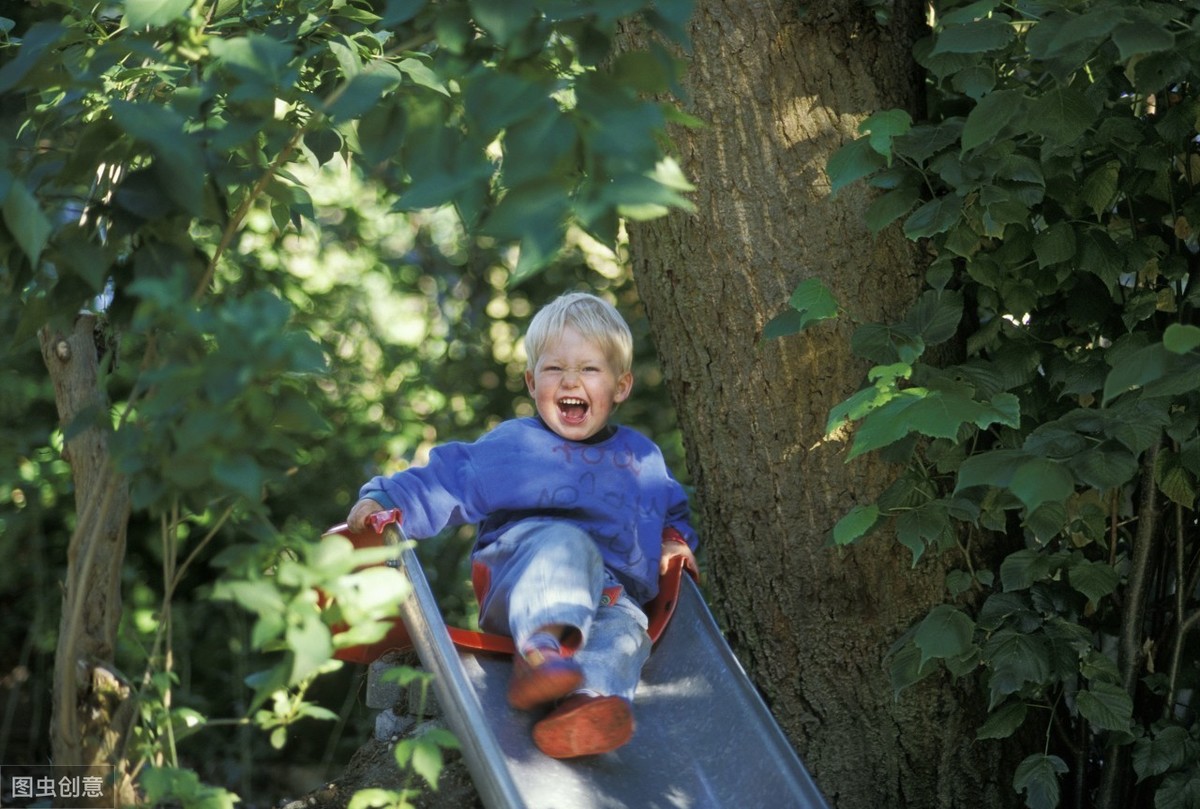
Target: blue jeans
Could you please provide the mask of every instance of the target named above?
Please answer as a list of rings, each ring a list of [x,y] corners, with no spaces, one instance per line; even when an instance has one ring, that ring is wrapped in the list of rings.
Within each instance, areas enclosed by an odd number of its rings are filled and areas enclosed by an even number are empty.
[[[646,631],[647,617],[640,607],[622,591],[614,603],[602,605],[603,593],[619,583],[606,568],[591,536],[574,526],[548,519],[521,521],[475,555],[474,561],[487,567],[490,581],[480,605],[480,627],[486,631],[511,636],[519,650],[534,632],[547,626],[562,625],[578,632],[578,645],[574,657],[584,671],[584,687],[603,695],[618,695],[632,701],[642,668],[650,653],[651,643]]]

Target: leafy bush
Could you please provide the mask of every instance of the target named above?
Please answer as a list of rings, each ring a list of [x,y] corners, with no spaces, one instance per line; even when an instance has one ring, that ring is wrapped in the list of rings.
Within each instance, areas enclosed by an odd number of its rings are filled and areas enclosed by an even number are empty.
[[[1006,739],[1023,727],[1040,741],[1013,775],[1013,785],[1035,809],[1069,805],[1182,807],[1200,801],[1200,728],[1192,695],[1200,681],[1195,630],[1200,614],[1200,545],[1196,515],[1200,457],[1200,333],[1196,311],[1200,282],[1199,19],[1195,5],[1103,0],[1000,3],[937,2],[930,33],[914,51],[928,77],[929,109],[921,121],[895,109],[874,114],[828,164],[833,191],[863,179],[879,191],[866,216],[875,231],[898,223],[908,237],[928,245],[927,290],[899,323],[860,325],[853,338],[855,352],[873,364],[865,387],[832,411],[827,431],[850,440],[848,458],[874,451],[904,465],[895,482],[875,503],[859,505],[833,529],[835,543],[848,544],[886,526],[911,552],[914,566],[929,552],[951,560],[945,600],[896,643],[891,667],[897,693],[938,670],[980,680],[990,710],[979,739]],[[811,326],[837,311],[826,291],[811,283],[798,289],[788,313],[770,326],[776,336]]]
[[[65,506],[72,482],[59,455],[63,442],[87,429],[104,435],[112,481],[129,482],[128,557],[111,589],[129,593],[114,663],[134,717],[114,754],[155,800],[227,801],[188,772],[189,763],[206,758],[195,732],[263,728],[276,749],[295,742],[294,723],[333,715],[308,696],[335,647],[362,638],[334,632],[340,613],[317,608],[314,587],[340,592],[339,610],[360,609],[354,632],[365,631],[395,605],[353,568],[364,559],[313,539],[344,515],[360,482],[382,467],[411,462],[426,447],[510,414],[520,378],[516,336],[535,303],[578,281],[596,254],[619,249],[619,217],[651,217],[685,204],[682,178],[662,147],[670,108],[641,94],[670,87],[677,67],[662,43],[610,60],[618,20],[631,18],[676,41],[691,3],[364,2],[135,0],[101,5],[65,1],[21,8],[0,24],[0,320],[13,339],[6,342],[0,440],[7,453],[0,488],[18,507],[3,518],[4,546],[39,549],[35,593],[4,579],[5,598],[35,620],[16,657],[43,661],[53,643],[53,585],[95,522]],[[37,347],[47,325],[67,331],[94,320],[99,377],[96,403],[59,431]],[[627,306],[637,302],[625,272],[607,272],[592,285]],[[243,767],[260,751],[245,741],[214,747]],[[666,411],[631,403],[629,418],[662,421]],[[75,708],[77,694],[57,693],[61,716]],[[445,553],[445,578],[453,578],[462,554]],[[82,490],[85,511],[106,504]]]

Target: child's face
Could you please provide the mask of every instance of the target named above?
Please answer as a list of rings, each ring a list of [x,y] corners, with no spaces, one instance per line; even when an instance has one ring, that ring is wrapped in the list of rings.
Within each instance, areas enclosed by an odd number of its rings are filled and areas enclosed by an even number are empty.
[[[606,425],[616,405],[627,399],[632,387],[632,375],[628,372],[617,375],[600,346],[585,338],[573,328],[567,327],[557,340],[548,345],[532,371],[526,371],[526,383],[540,416],[555,433],[570,440],[581,441],[593,436]]]

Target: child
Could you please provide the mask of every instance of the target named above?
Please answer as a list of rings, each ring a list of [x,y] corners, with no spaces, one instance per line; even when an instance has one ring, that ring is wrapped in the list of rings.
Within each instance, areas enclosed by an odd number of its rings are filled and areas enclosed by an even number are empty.
[[[572,293],[558,298],[535,315],[526,337],[526,383],[538,416],[506,421],[472,444],[452,442],[433,449],[428,465],[368,481],[347,520],[351,530],[362,530],[369,513],[399,507],[408,536],[426,538],[451,525],[479,523],[473,553],[473,581],[480,604],[480,625],[484,630],[513,637],[517,651],[508,692],[509,703],[522,711],[554,706],[533,728],[533,741],[547,756],[567,758],[611,752],[631,739],[634,729],[632,698],[650,647],[642,605],[655,596],[659,577],[671,557],[681,556],[694,574],[696,535],[690,526],[686,494],[667,469],[659,447],[638,432],[608,423],[611,415],[632,390],[632,335],[614,307],[590,294]]]

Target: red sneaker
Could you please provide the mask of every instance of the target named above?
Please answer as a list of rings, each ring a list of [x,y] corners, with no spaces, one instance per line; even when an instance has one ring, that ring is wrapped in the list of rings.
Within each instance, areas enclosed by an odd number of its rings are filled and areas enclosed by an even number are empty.
[[[564,656],[559,651],[535,649],[524,655],[514,655],[514,666],[508,692],[508,701],[515,709],[529,710],[562,698],[581,686],[584,678],[580,665],[572,659]]]
[[[634,720],[630,702],[618,696],[593,696],[578,694],[569,698],[547,716],[534,725],[532,733],[535,744],[546,755],[559,759],[602,754],[613,751],[630,741],[634,732]]]

